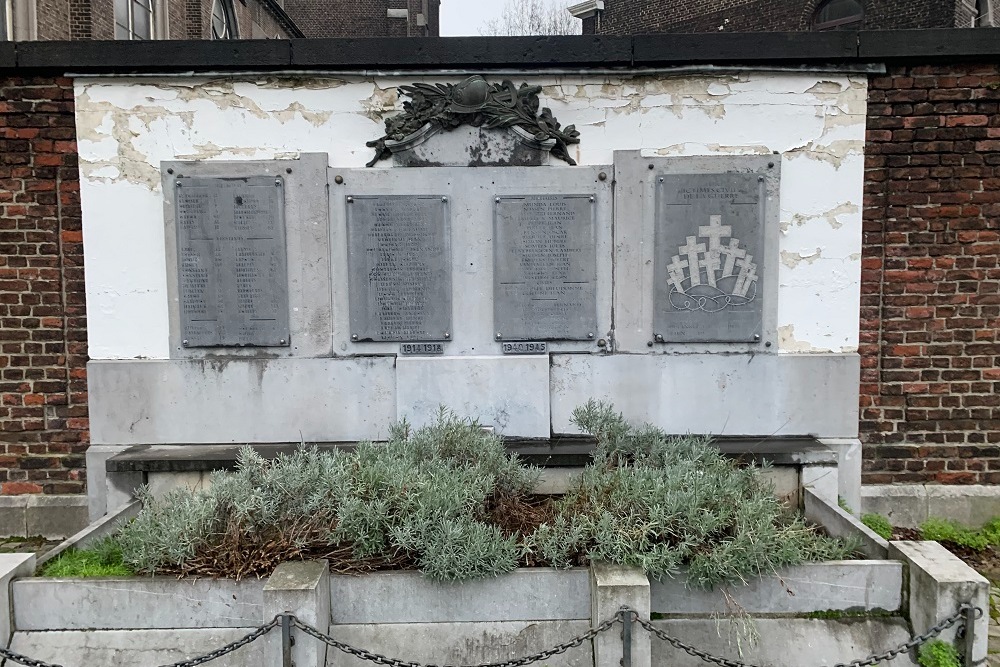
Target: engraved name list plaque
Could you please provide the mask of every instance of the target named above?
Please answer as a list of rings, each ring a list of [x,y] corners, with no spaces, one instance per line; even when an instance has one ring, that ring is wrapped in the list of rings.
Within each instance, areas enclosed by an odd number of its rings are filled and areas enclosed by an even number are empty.
[[[426,195],[371,195],[346,197],[351,340],[357,342],[391,341],[396,342],[441,341],[450,339],[452,302],[449,210],[447,197]]]
[[[175,180],[175,215],[178,256],[178,271],[181,339],[184,347],[241,346],[285,346],[290,345],[284,218],[283,182],[280,177],[261,176],[245,178],[179,178]]]
[[[593,340],[597,330],[595,218],[595,198],[590,195],[533,195],[497,197],[495,201],[494,232],[494,321],[497,337],[502,340]]]

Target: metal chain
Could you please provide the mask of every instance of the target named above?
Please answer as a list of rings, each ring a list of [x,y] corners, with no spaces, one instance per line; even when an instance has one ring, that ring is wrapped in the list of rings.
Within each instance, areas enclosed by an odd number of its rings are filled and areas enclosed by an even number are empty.
[[[395,659],[341,642],[292,616],[293,625],[308,635],[352,656],[387,667],[521,667],[542,661],[576,647],[606,631],[629,616],[639,625],[656,637],[693,656],[722,667],[757,667],[751,664],[712,655],[667,634],[653,625],[650,621],[641,619],[635,610],[623,606],[615,615],[584,633],[544,651],[507,661],[464,666],[457,666],[426,664]],[[967,611],[975,611],[975,618],[982,617],[983,609],[964,603],[956,613],[933,626],[924,633],[890,650],[846,663],[838,663],[832,667],[871,667],[894,659],[901,654],[908,653],[939,635],[945,630],[964,620]],[[200,657],[167,665],[161,667],[195,667],[237,650],[259,639],[279,625],[281,616],[276,616],[273,620],[241,638]],[[57,664],[34,659],[8,649],[0,648],[0,657],[27,667],[63,667]],[[969,631],[963,624],[961,630]]]
[[[276,616],[271,622],[261,626],[252,632],[243,637],[202,656],[188,660],[169,664],[161,667],[194,667],[216,659],[222,656],[235,651],[251,643],[264,636],[278,625],[280,621],[280,616]]]
[[[188,660],[165,665],[162,667],[195,667],[237,650],[261,638],[278,625],[280,617],[276,617],[270,622],[261,626],[245,636],[202,656]],[[31,658],[9,649],[0,648],[0,658],[14,662],[27,667],[63,667],[61,665]]]
[[[43,661],[30,658],[9,649],[0,648],[0,658],[14,662],[29,667],[63,667],[54,663],[48,663]]]
[[[623,608],[610,618],[580,635],[546,650],[530,655],[506,661],[476,665],[459,666],[426,664],[392,658],[343,643],[294,618],[293,623],[298,629],[336,649],[360,659],[389,667],[523,667],[549,658],[581,645],[620,622],[626,613],[635,613]]]
[[[982,609],[964,603],[955,614],[944,619],[924,633],[894,648],[879,654],[874,654],[864,659],[855,660],[847,663],[838,663],[833,667],[873,667],[879,663],[895,659],[898,655],[909,652],[934,638],[963,619],[967,610],[975,610],[977,619],[983,615]],[[724,667],[756,667],[755,665],[712,655],[669,635],[652,625],[650,621],[642,620],[634,610],[628,610],[635,622],[658,638],[687,653],[704,661]]]

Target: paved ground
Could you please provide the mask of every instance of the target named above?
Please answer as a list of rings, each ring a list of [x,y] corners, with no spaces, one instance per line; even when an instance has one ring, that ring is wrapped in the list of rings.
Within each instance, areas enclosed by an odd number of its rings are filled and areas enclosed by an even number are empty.
[[[50,550],[59,544],[62,540],[47,540],[41,537],[28,538],[14,537],[0,538],[0,553],[23,553],[34,552],[40,556]]]

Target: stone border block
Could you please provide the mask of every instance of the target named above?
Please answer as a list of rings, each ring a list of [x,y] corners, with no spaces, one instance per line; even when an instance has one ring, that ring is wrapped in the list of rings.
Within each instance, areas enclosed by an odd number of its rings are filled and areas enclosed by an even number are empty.
[[[736,607],[753,616],[806,614],[829,611],[858,612],[898,612],[903,606],[903,565],[893,561],[866,561],[850,560],[813,563],[783,568],[776,573],[762,574],[743,585],[733,584],[722,589],[705,590],[688,586],[682,577],[650,582],[651,611],[669,617],[728,616]]]
[[[559,570],[544,568],[524,568],[497,577],[459,583],[440,583],[428,579],[418,572],[374,572],[364,576],[334,575],[330,576],[330,592],[333,624],[385,624],[589,620],[591,615],[591,594],[588,570],[581,568]]]
[[[263,589],[263,622],[268,624],[277,614],[293,613],[299,620],[325,633],[329,631],[331,615],[330,583],[329,564],[327,560],[302,562],[286,562],[277,566]],[[298,667],[326,667],[327,645],[293,629],[292,663]],[[265,637],[269,648],[267,655],[272,656],[273,664],[281,664],[282,640],[280,631],[273,631]]]
[[[15,628],[11,590],[11,581],[16,577],[24,577],[31,576],[37,566],[34,553],[23,553],[21,554],[0,554],[0,639],[4,647],[9,646],[13,631]]]
[[[888,542],[869,528],[853,515],[845,511],[837,503],[831,503],[828,499],[817,494],[810,489],[804,489],[804,516],[808,520],[824,527],[832,536],[846,538],[856,537],[861,540],[861,551],[869,558],[882,561],[888,557]]]
[[[942,620],[954,614],[962,604],[969,603],[981,609],[983,613],[973,624],[971,638],[967,635],[963,644],[971,649],[971,656],[966,649],[965,662],[966,666],[979,665],[985,662],[987,654],[989,615],[989,581],[937,542],[926,541],[918,542],[890,541],[889,546],[889,557],[904,562],[908,569],[909,603],[909,614],[915,636],[921,634]],[[958,624],[942,633],[938,638],[947,642],[955,642]]]
[[[88,526],[88,500],[86,496],[49,495],[28,495],[25,515],[27,536],[40,535],[48,539],[61,539],[76,533]]]
[[[650,583],[645,573],[640,570],[601,563],[591,565],[592,626],[596,626],[616,614],[623,605],[635,610],[641,619],[650,619]],[[593,641],[595,667],[620,667],[623,654],[623,632],[618,627],[597,636]],[[651,663],[651,638],[649,633],[633,622],[632,626],[631,663],[633,667],[642,667]]]
[[[0,535],[5,536],[27,537],[26,511],[26,499],[22,496],[0,496]]]

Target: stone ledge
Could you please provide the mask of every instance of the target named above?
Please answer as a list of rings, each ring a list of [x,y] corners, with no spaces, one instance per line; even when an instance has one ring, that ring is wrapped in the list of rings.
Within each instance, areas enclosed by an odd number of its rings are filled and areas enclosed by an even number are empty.
[[[106,463],[106,470],[112,473],[135,472],[192,472],[234,469],[241,445],[172,444],[168,445],[137,445],[109,458]],[[800,465],[837,464],[837,455],[831,448],[809,438],[776,438],[768,439],[720,438],[715,442],[724,455],[759,464],[765,461],[775,466]],[[505,441],[508,449],[516,453],[527,463],[544,467],[582,466],[589,463],[595,440],[584,436],[566,436],[539,440],[509,439]],[[300,443],[268,443],[249,445],[265,458],[275,458],[279,453],[290,454]],[[314,443],[321,449],[352,449],[355,443],[344,442]]]
[[[916,528],[930,517],[944,517],[971,527],[979,527],[987,521],[1000,514],[1000,486],[974,485],[959,486],[911,484],[907,485],[864,485],[861,490],[861,513],[877,513],[887,516],[893,524],[900,527]]]
[[[7,536],[27,537],[42,536],[48,539],[62,539],[74,534],[86,526],[88,522],[88,498],[84,495],[21,495],[19,496],[0,496],[0,535]]]

